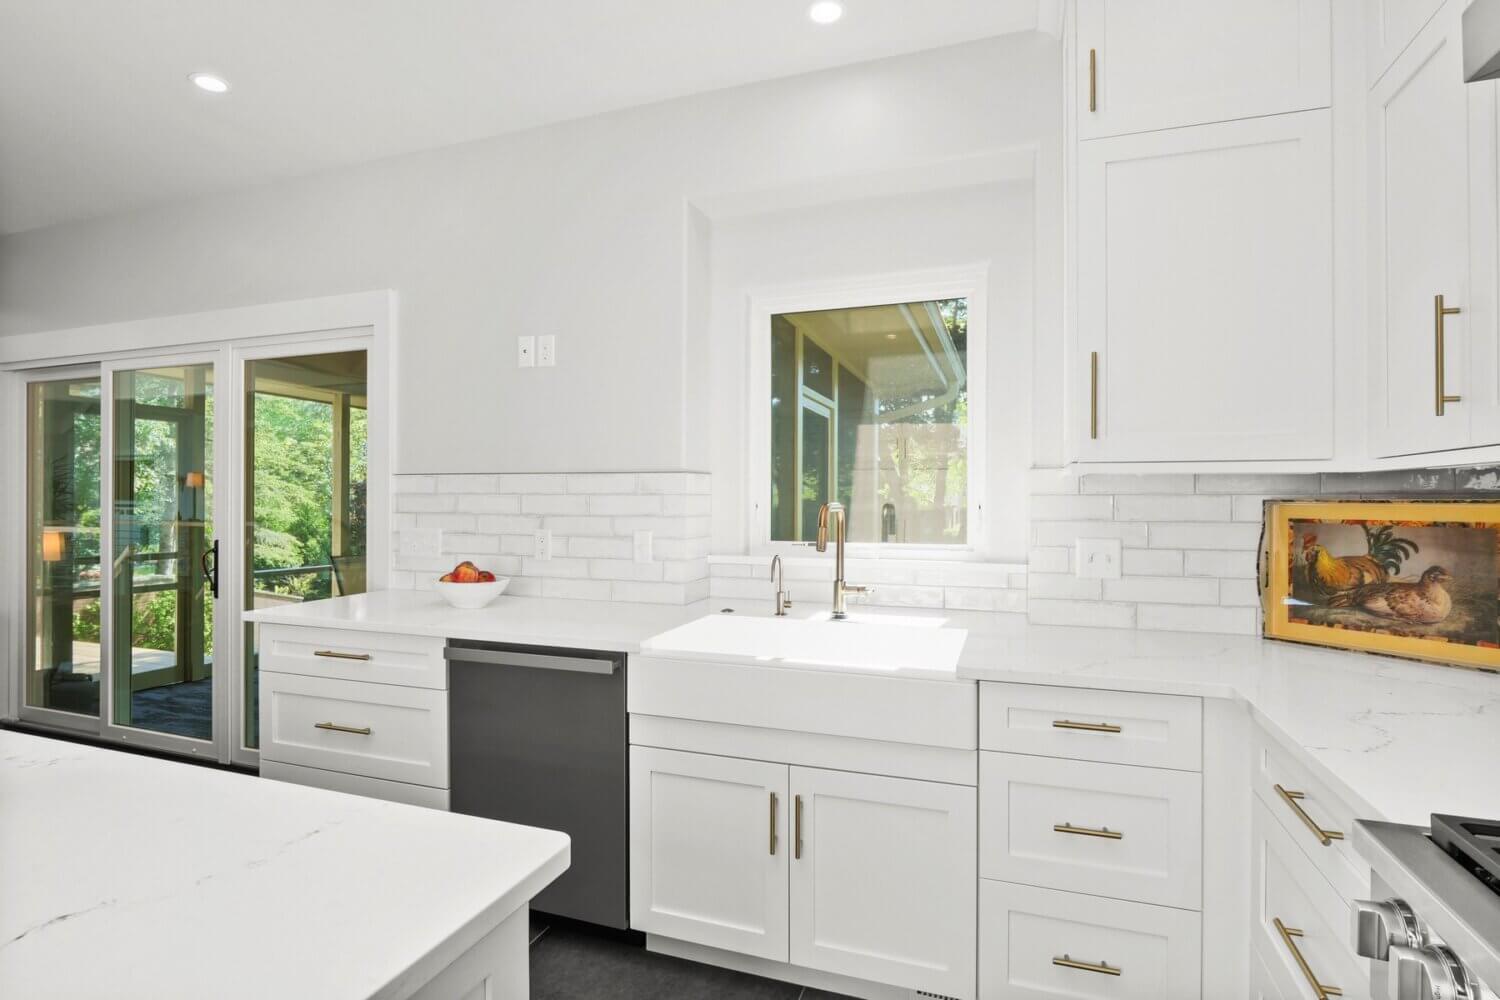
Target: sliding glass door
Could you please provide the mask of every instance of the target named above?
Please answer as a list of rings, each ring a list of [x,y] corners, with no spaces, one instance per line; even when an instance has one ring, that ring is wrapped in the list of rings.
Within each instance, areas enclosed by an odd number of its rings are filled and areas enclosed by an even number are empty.
[[[215,414],[216,359],[169,359],[136,368],[106,365],[109,459],[105,472],[108,501],[108,671],[109,709],[105,732],[124,741],[215,756],[227,737],[218,721],[228,700],[215,684],[215,649],[223,647],[217,632],[221,549],[215,529],[215,479],[217,444]]]

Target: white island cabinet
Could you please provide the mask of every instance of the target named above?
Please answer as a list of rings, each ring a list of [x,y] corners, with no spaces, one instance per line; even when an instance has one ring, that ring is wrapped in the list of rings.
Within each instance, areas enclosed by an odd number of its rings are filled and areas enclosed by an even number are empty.
[[[203,1000],[315,997],[321,1000],[521,1000],[528,995],[528,901],[568,867],[570,846],[567,835],[15,733],[0,731],[0,996],[21,1000]]]

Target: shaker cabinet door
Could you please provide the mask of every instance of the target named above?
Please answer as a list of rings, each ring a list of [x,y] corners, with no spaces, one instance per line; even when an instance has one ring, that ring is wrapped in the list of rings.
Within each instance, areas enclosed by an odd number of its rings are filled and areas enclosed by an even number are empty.
[[[1130,0],[1079,0],[1077,11],[1076,81],[1078,133],[1084,139],[1328,107],[1331,91],[1330,0]]]
[[[1358,371],[1336,371],[1333,364],[1330,117],[1327,111],[1307,112],[1098,140],[1079,144],[1076,348],[1068,377],[1073,451],[1078,460],[1107,462],[1327,459],[1333,453],[1333,416],[1339,381],[1360,378]]]

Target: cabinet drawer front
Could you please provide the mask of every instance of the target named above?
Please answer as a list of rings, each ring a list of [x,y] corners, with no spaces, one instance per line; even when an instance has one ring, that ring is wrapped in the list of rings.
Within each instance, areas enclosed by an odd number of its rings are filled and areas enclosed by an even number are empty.
[[[980,685],[980,748],[997,751],[1197,771],[1202,767],[1202,706],[1199,698],[1047,686],[985,682]]]
[[[984,877],[1190,909],[1201,906],[1201,777],[1194,773],[984,752],[980,761],[981,873]]]
[[[1252,951],[1265,958],[1274,981],[1296,982],[1295,996],[1311,995],[1310,974],[1323,986],[1340,988],[1346,997],[1366,996],[1369,986],[1365,963],[1354,955],[1349,945],[1349,904],[1318,873],[1261,801],[1252,802]],[[1297,955],[1308,965],[1304,973]]]
[[[1349,839],[1355,818],[1355,810],[1336,795],[1266,731],[1257,726],[1254,730],[1254,758],[1252,780],[1257,795],[1327,882],[1344,898],[1361,898],[1369,890],[1370,867],[1354,850]]]
[[[260,635],[259,670],[263,673],[281,673],[436,689],[447,689],[447,670],[443,655],[444,639],[360,631],[292,626],[263,626]]]
[[[285,674],[266,674],[261,680],[262,759],[440,788],[448,786],[448,745],[446,692]]]
[[[1193,1000],[1200,996],[1201,927],[1198,913],[981,879],[980,892],[980,1000],[1058,1000],[1062,998],[1129,1000]]]
[[[262,759],[260,766],[260,777],[389,801],[427,807],[445,811],[449,810],[449,790],[392,781],[277,762]]]
[[[1106,0],[1080,0],[1077,8],[1078,132],[1083,139],[1327,107],[1331,98],[1330,0],[1261,0],[1251,3],[1200,2],[1183,4],[1174,0],[1145,0],[1108,4]]]

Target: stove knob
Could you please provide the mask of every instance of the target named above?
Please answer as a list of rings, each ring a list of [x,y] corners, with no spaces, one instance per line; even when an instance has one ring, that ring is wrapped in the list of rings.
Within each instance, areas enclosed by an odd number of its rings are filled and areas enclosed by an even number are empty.
[[[1396,945],[1389,947],[1388,994],[1391,1000],[1476,1000],[1475,988],[1466,970],[1450,950],[1438,944],[1419,949]]]
[[[1414,914],[1404,901],[1396,898],[1382,901],[1355,900],[1352,905],[1352,927],[1351,936],[1356,953],[1362,957],[1382,961],[1386,960],[1390,946],[1399,945],[1411,948],[1419,947],[1423,942]]]

